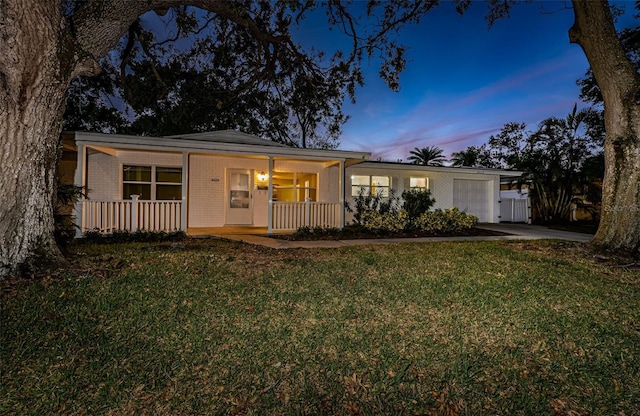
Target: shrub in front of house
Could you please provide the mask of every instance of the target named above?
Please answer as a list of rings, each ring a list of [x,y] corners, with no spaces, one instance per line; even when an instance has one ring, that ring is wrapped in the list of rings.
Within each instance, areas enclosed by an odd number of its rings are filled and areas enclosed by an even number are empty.
[[[378,193],[371,193],[368,189],[361,187],[357,195],[354,199],[354,205],[353,209],[348,203],[345,204],[345,208],[348,212],[353,213],[353,217],[355,225],[363,225],[363,218],[365,218],[369,215],[375,215],[374,213],[384,214],[389,213],[394,213],[400,210],[402,205],[400,199],[395,194],[393,190],[389,190],[389,196],[384,196]]]
[[[93,231],[87,231],[83,233],[83,240],[88,243],[103,244],[138,242],[159,242],[180,241],[186,238],[184,231],[171,231],[173,232],[137,230],[139,231],[115,230],[109,234],[100,233],[97,229]]]
[[[56,197],[53,214],[54,222],[54,237],[57,244],[61,251],[66,254],[69,245],[75,236],[77,227],[75,223],[74,206],[80,198],[86,196],[86,189],[73,185],[68,185],[58,184],[56,191]]]
[[[404,210],[399,210],[397,211],[393,211],[382,213],[378,211],[368,211],[362,215],[360,225],[367,229],[375,231],[376,230],[380,230],[391,233],[400,233],[407,229],[410,223],[408,213]]]
[[[340,228],[332,227],[326,227],[316,226],[312,227],[308,226],[302,226],[297,229],[293,235],[296,237],[307,239],[320,239],[328,237],[338,237],[342,234],[342,230]]]
[[[418,217],[414,222],[414,226],[419,230],[431,234],[438,234],[455,233],[471,229],[477,224],[478,220],[476,216],[461,211],[456,207],[452,207],[451,209],[443,210],[438,209],[430,212],[425,212]]]
[[[403,209],[407,212],[409,220],[413,222],[417,220],[421,214],[429,211],[435,203],[435,199],[431,197],[431,192],[427,189],[412,189],[410,190],[406,190],[402,193]]]
[[[414,190],[404,191],[400,199],[390,190],[388,197],[369,193],[362,188],[354,200],[354,210],[347,204],[346,209],[354,214],[354,225],[373,234],[399,234],[405,232],[417,232],[432,235],[454,234],[471,229],[477,224],[477,217],[466,213],[455,207],[445,210],[438,209],[434,211],[428,211],[436,203],[429,190]]]

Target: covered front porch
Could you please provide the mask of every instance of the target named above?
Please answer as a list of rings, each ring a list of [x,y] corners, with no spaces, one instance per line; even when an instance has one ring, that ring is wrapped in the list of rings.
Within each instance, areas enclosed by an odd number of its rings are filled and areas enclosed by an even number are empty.
[[[88,195],[76,204],[76,217],[79,235],[87,231],[110,233],[117,231],[184,231],[191,234],[213,229],[221,230],[241,226],[244,232],[251,229],[266,233],[292,232],[301,227],[327,227],[342,228],[344,224],[345,166],[362,161],[368,154],[342,151],[292,148],[237,132],[226,131],[166,138],[155,138],[74,132],[74,150],[78,153],[74,184],[88,189]]]
[[[266,227],[256,226],[187,227],[183,214],[187,212],[182,201],[164,200],[149,201],[139,200],[137,195],[133,195],[130,200],[98,200],[84,199],[78,202],[81,211],[79,229],[83,233],[87,231],[96,231],[107,234],[116,231],[144,231],[163,232],[184,231],[190,235],[210,235],[214,232],[228,234],[242,233],[247,234],[259,234],[285,232],[291,232],[303,227],[342,228],[344,224],[344,216],[341,203],[314,202],[310,201],[300,202],[269,202],[269,215],[271,219]]]

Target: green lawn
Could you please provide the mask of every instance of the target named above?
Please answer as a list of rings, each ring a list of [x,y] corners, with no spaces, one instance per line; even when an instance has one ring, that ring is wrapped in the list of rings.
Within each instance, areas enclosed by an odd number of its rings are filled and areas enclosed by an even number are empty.
[[[489,414],[640,415],[640,276],[637,271],[595,263],[578,244],[542,242],[479,242],[382,245],[337,249],[280,251],[213,240],[191,240],[172,248],[169,244],[76,245],[77,259],[59,276],[30,283],[4,285],[1,301],[0,354],[0,414],[346,414]]]

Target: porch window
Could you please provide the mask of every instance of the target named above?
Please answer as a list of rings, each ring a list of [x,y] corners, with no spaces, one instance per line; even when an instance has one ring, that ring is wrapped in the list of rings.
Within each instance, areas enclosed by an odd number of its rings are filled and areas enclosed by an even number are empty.
[[[178,167],[155,167],[155,178],[156,180],[155,185],[156,193],[155,200],[180,200],[182,197],[182,169]]]
[[[410,177],[410,189],[413,190],[425,190],[429,188],[429,178],[425,177]]]
[[[317,201],[317,173],[273,172],[274,190],[274,200],[285,202],[303,202],[307,200],[312,201]]]
[[[374,195],[378,195],[382,197],[389,197],[390,183],[391,183],[390,178],[386,176],[376,176],[354,175],[351,178],[352,185],[351,194],[353,197],[357,197],[362,190],[365,195],[371,194]]]
[[[182,168],[175,167],[143,166],[123,165],[123,182],[122,186],[123,194],[123,199],[130,199],[130,195],[140,195],[140,200],[178,200],[182,198]]]

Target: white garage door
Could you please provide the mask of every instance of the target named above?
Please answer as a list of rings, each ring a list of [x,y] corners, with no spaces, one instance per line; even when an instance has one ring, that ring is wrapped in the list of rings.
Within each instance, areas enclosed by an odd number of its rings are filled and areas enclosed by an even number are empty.
[[[462,211],[477,216],[480,222],[489,222],[489,181],[454,179],[453,190],[453,204]]]

